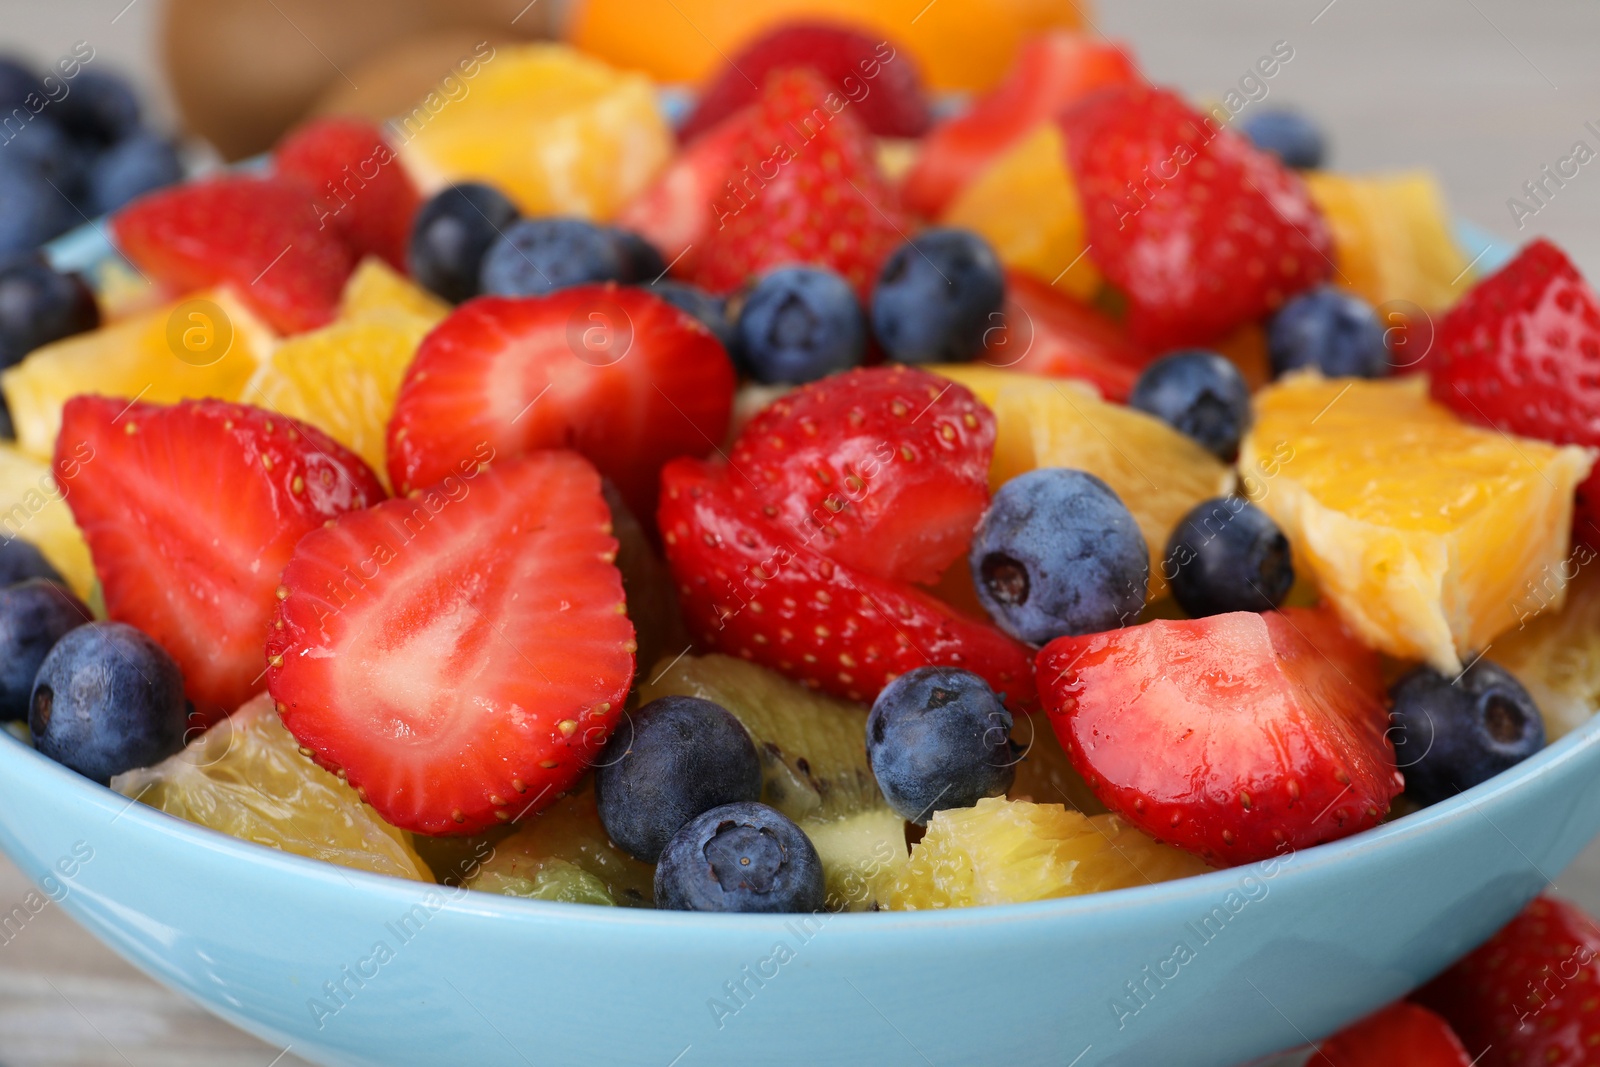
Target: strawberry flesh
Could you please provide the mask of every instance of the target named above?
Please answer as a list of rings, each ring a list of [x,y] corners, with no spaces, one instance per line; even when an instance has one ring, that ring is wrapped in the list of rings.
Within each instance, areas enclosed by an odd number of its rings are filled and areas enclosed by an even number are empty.
[[[1154,357],[1131,341],[1121,327],[1097,311],[1044,282],[1018,271],[1007,272],[1007,293],[1000,327],[989,332],[983,364],[1046,377],[1072,377],[1093,383],[1107,400],[1125,404],[1141,369]]]
[[[320,227],[332,226],[358,255],[378,255],[399,272],[407,272],[406,255],[412,223],[422,199],[392,146],[375,125],[357,118],[330,117],[311,120],[289,132],[274,153],[277,172],[307,180],[315,194],[314,208]]]
[[[1363,1019],[1323,1042],[1310,1062],[1328,1067],[1474,1067],[1474,1062],[1450,1026],[1438,1015],[1416,1004],[1399,1002]]]

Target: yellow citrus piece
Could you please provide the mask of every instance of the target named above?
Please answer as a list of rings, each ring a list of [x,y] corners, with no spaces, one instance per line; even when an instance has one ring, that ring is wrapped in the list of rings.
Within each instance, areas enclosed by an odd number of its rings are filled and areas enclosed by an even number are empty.
[[[1203,873],[1208,869],[1198,858],[1157,842],[1113,815],[1087,816],[1058,804],[986,798],[971,807],[938,811],[928,822],[926,835],[912,850],[910,860],[893,891],[891,902],[894,909],[916,910],[1027,902],[1150,884]]]
[[[1251,498],[1271,514],[1291,541],[1296,560],[1366,644],[1398,658],[1423,660],[1453,676],[1468,657],[1518,622],[1515,606],[1527,582],[1536,582],[1568,556],[1574,487],[1587,475],[1595,456],[1581,447],[1558,447],[1468,424],[1428,398],[1426,379],[1417,376],[1387,381],[1328,380],[1306,372],[1282,379],[1256,396],[1254,423],[1241,448],[1240,469],[1262,472]]]
[[[402,379],[421,341],[433,326],[429,319],[400,311],[374,311],[354,318],[339,319],[325,327],[285,339],[260,366],[244,392],[245,401],[315,425],[362,457],[380,476],[384,478],[386,429]]]
[[[111,787],[164,812],[256,844],[352,868],[429,882],[434,879],[411,843],[410,835],[384,822],[345,782],[314,764],[280,722],[269,694],[261,694],[190,742],[180,752],[154,766],[129,772],[113,779]]]
[[[73,478],[94,458],[93,449],[83,442],[66,454],[58,466],[25,454],[13,446],[0,443],[0,536],[7,540],[18,537],[35,545],[82,599],[89,600],[96,576],[86,544],[64,499],[71,492]]]
[[[946,209],[942,224],[970,229],[989,240],[1003,264],[1028,273],[1085,301],[1099,290],[1102,278],[1087,257],[1085,225],[1081,202],[1065,162],[1065,142],[1055,122],[1046,122],[1002,155],[972,181]]]
[[[1107,810],[1072,764],[1045,715],[1018,716],[1012,731],[1012,740],[1021,752],[1017,762],[1013,784],[1007,792],[1009,798],[1045,803],[1062,803],[1086,815],[1104,814]]]
[[[1305,175],[1309,192],[1328,222],[1332,233],[1338,270],[1333,281],[1353,289],[1376,306],[1391,301],[1411,301],[1426,311],[1441,311],[1452,305],[1471,283],[1467,261],[1452,237],[1448,209],[1437,181],[1425,171],[1413,171],[1394,174],[1357,176],[1312,171]]]
[[[12,414],[18,442],[25,451],[44,458],[52,454],[61,422],[61,409],[69,398],[86,393],[163,403],[205,396],[238,401],[244,386],[274,344],[273,333],[225,289],[202,294],[43,346],[0,376],[0,389]]]
[[[379,257],[366,257],[358,266],[346,284],[339,303],[338,318],[347,319],[378,311],[395,311],[413,314],[437,325],[451,310],[448,304],[397,272]]]
[[[401,157],[424,189],[462,180],[485,180],[505,192],[527,215],[562,214],[605,220],[643,188],[674,151],[673,133],[657,107],[654,86],[643,74],[621,71],[569,47],[549,44],[501,45],[470,85],[470,91],[430,116],[402,119],[392,130],[402,144]]]
[[[1570,559],[1532,585],[1525,586],[1513,607],[1523,621],[1514,629],[1493,641],[1486,656],[1512,672],[1529,692],[1542,713],[1548,739],[1552,741],[1584,724],[1600,706],[1600,568],[1595,568],[1596,550],[1578,545]],[[1563,590],[1566,603],[1556,611],[1545,610]]]
[[[905,869],[909,853],[905,833],[906,824],[900,815],[887,808],[874,808],[838,819],[805,821],[800,824],[819,854],[826,880],[827,908],[837,911],[867,911],[888,909],[895,884]]]

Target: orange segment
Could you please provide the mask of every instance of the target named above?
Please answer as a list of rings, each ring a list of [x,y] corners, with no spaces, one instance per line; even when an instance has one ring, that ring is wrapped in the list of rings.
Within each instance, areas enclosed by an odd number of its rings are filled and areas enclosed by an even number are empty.
[[[419,316],[434,324],[442,320],[451,310],[450,306],[397,272],[379,257],[367,257],[360,263],[347,282],[341,297],[338,313],[340,319],[353,318],[372,311],[397,311]]]
[[[1593,464],[1593,453],[1576,447],[1558,447],[1470,425],[1427,398],[1427,381],[1421,376],[1380,382],[1293,374],[1256,396],[1254,425],[1241,448],[1241,469],[1269,472],[1251,497],[1280,524],[1296,551],[1296,565],[1314,578],[1342,617],[1370,646],[1401,659],[1423,659],[1445,673],[1456,674],[1465,659],[1519,621],[1514,608],[1527,582],[1535,582],[1567,558],[1574,490]]]
[[[996,160],[956,197],[942,219],[943,224],[971,229],[989,240],[1004,265],[1021,270],[1086,301],[1100,289],[1101,277],[1085,255],[1086,241],[1081,201],[1066,165],[1064,141],[1055,122],[1044,123]]]
[[[1525,588],[1513,608],[1524,621],[1494,642],[1486,656],[1512,672],[1524,685],[1540,710],[1551,742],[1586,722],[1600,706],[1600,574],[1594,549],[1579,545],[1568,560],[1533,586]],[[1564,587],[1566,602],[1558,611],[1544,611]]]
[[[96,579],[88,548],[64,499],[72,490],[72,480],[85,465],[94,462],[94,451],[83,443],[54,465],[30,456],[11,446],[0,444],[0,538],[19,538],[34,544],[79,595],[87,601]]]

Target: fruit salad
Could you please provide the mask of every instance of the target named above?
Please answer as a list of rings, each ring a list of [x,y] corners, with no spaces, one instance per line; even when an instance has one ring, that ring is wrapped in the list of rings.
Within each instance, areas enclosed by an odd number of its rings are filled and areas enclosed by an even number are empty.
[[[260,845],[371,872],[544,901],[726,912],[921,910],[1016,903],[1123,889],[1284,856],[1451,798],[1528,758],[1594,711],[1597,584],[1600,301],[1556,246],[1535,241],[1489,277],[1475,277],[1427,174],[1340,175],[1307,116],[1209,109],[1147,79],[1126,47],[1073,29],[1035,27],[1004,77],[959,108],[929,94],[915,49],[865,30],[809,22],[768,26],[672,125],[649,76],[559,44],[502,47],[467,99],[417,125],[319,117],[292,131],[261,165],[146,191],[108,216],[116,249],[149,285],[120,302],[36,260],[0,269],[0,387],[15,431],[0,447],[0,708],[41,754],[161,811]],[[1472,1011],[1473,973],[1494,958],[1336,1039],[1330,1057],[1412,1043],[1447,1062],[1490,1016]]]

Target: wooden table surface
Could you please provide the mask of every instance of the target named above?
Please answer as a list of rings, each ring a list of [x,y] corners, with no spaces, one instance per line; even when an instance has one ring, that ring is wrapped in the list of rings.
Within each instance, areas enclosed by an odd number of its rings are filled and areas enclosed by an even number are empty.
[[[1151,77],[1218,100],[1278,41],[1288,41],[1295,56],[1268,85],[1267,103],[1292,103],[1318,116],[1332,135],[1335,166],[1355,170],[1423,166],[1438,172],[1458,213],[1512,242],[1546,234],[1562,243],[1591,278],[1600,279],[1600,166],[1585,168],[1519,229],[1506,202],[1581,139],[1600,149],[1586,122],[1600,123],[1600,70],[1592,51],[1600,36],[1600,5],[1560,0],[1101,0],[1095,22],[1104,33],[1125,40]],[[51,906],[0,949],[0,1067],[290,1067],[304,1062],[233,1029],[144,978]],[[100,56],[135,73],[155,87],[154,30],[160,0],[0,0],[0,47],[51,60],[79,40],[91,40]],[[1600,846],[1595,846],[1558,880],[1558,889],[1600,913]],[[20,902],[30,886],[11,865],[0,858],[0,902]]]

